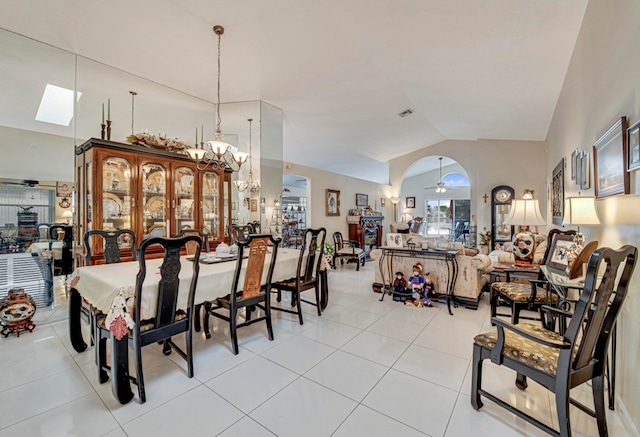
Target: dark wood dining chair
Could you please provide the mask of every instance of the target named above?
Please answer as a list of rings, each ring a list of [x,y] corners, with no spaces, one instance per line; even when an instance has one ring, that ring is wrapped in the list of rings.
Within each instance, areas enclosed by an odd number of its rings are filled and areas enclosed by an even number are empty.
[[[172,235],[172,238],[179,238],[188,235],[196,235],[202,238],[204,250],[206,253],[210,253],[210,246],[209,237],[210,235],[207,231],[199,229],[183,229],[178,233]],[[194,311],[194,330],[198,333],[201,329],[202,307],[203,303],[196,303]],[[185,245],[186,254],[192,256],[195,254],[196,248],[194,241]]]
[[[178,238],[182,237],[186,235],[195,235],[200,236],[203,242],[203,247],[205,252],[208,253],[210,252],[210,244],[209,239],[210,235],[207,231],[200,229],[184,229],[176,234],[171,235],[172,238]],[[195,243],[191,243],[186,246],[186,251],[187,255],[194,255],[195,251]]]
[[[473,347],[471,404],[476,411],[484,406],[481,397],[489,399],[551,435],[567,437],[571,435],[570,415],[569,409],[572,404],[596,419],[600,436],[608,436],[606,420],[604,394],[605,364],[614,325],[628,291],[629,282],[635,266],[638,251],[635,247],[627,245],[618,250],[603,248],[596,250],[589,259],[584,288],[572,313],[548,306],[543,307],[546,312],[557,317],[571,318],[565,334],[561,335],[536,325],[526,323],[514,325],[494,317],[492,321],[497,325],[497,331],[481,334],[475,337]],[[552,428],[490,393],[482,385],[482,364],[485,359],[490,359],[493,364],[505,366],[517,372],[516,386],[522,390],[527,388],[527,377],[532,379],[555,394],[559,431]],[[591,380],[595,411],[570,398],[570,390]],[[604,271],[602,278],[597,275]]]
[[[159,342],[163,342],[163,353],[168,356],[174,349],[187,363],[187,374],[189,378],[193,377],[192,326],[195,293],[199,271],[199,262],[191,262],[191,279],[189,283],[187,308],[181,309],[177,307],[180,280],[179,275],[181,268],[180,253],[186,244],[193,242],[196,246],[195,257],[199,256],[203,240],[198,236],[191,235],[173,239],[155,237],[146,239],[141,242],[138,252],[139,271],[136,278],[134,311],[131,315],[135,326],[126,334],[129,347],[132,347],[136,370],[136,377],[132,380],[138,387],[138,392],[141,404],[146,401],[142,360],[142,347]],[[157,280],[157,295],[155,317],[145,320],[141,317],[142,312],[141,303],[143,284],[147,275],[146,251],[151,246],[160,246],[166,251],[157,278],[152,271],[149,279],[153,281]],[[98,330],[97,345],[99,360],[99,377],[101,383],[106,382],[110,368],[107,364],[107,355],[106,342],[112,334],[105,322],[106,317],[97,321]],[[185,332],[186,350],[182,349],[173,342],[172,337]]]
[[[83,237],[85,252],[85,265],[90,265],[93,254],[92,249],[93,244],[96,240],[93,236],[101,237],[103,241],[103,259],[99,263],[109,264],[114,263],[118,263],[122,261],[122,248],[126,249],[130,254],[133,261],[137,260],[136,245],[136,235],[134,231],[126,229],[112,231],[96,230],[87,231]]]
[[[251,226],[253,231],[250,233],[256,234],[260,234],[261,232],[261,222],[257,220],[250,222],[247,224]]]
[[[229,295],[205,303],[204,329],[206,338],[210,338],[209,325],[209,315],[213,316],[226,321],[230,324],[230,333],[233,353],[237,355],[239,351],[237,336],[237,329],[264,320],[266,323],[269,340],[273,340],[273,332],[271,318],[270,293],[273,271],[275,266],[280,239],[276,239],[270,234],[253,234],[248,236],[246,240],[238,242],[238,254],[232,286]],[[268,252],[272,252],[266,277],[263,282],[265,262]],[[255,306],[264,312],[262,316],[255,318],[250,317]],[[245,321],[238,323],[238,311],[245,307]],[[245,268],[243,270],[243,254],[248,250],[248,256]],[[244,282],[240,288],[240,280],[244,270]],[[218,310],[227,310],[229,315],[223,314]]]
[[[344,264],[344,260],[347,260],[347,263],[356,263],[356,270],[359,271],[361,262],[364,268],[366,255],[364,251],[356,240],[343,240],[341,232],[334,232],[333,237],[334,245],[333,264],[333,268],[337,267],[336,259],[340,259],[341,263]]]
[[[556,300],[557,296],[548,291],[547,284],[543,273],[539,272],[536,278],[529,279],[527,282],[515,282],[510,279],[512,279],[509,271],[505,270],[507,274],[506,282],[493,282],[490,287],[490,300],[491,316],[496,317],[497,315],[504,316],[508,314],[498,314],[497,309],[501,304],[505,304],[511,307],[511,324],[517,324],[521,318],[532,319],[529,317],[521,317],[520,312],[525,309],[540,312],[540,308]],[[575,230],[563,231],[557,229],[553,229],[548,233],[547,240],[547,247],[543,259],[543,264],[546,264],[550,259],[552,255],[550,252],[554,235],[575,235]],[[544,320],[541,312],[540,317],[533,320]]]
[[[247,237],[253,233],[253,226],[248,224],[249,225],[229,225],[228,230],[230,241],[230,245],[236,244],[246,241]]]
[[[297,265],[296,276],[283,281],[277,281],[272,284],[272,288],[277,294],[277,301],[280,302],[282,292],[291,292],[291,307],[296,306],[296,310],[275,306],[272,309],[298,315],[300,325],[303,325],[303,320],[301,302],[307,303],[316,306],[318,315],[320,317],[322,309],[320,294],[321,290],[320,279],[320,270],[323,256],[322,251],[324,247],[326,232],[326,228],[310,229],[305,230],[302,241],[302,245]],[[300,294],[311,289],[315,289],[315,302],[302,299]]]

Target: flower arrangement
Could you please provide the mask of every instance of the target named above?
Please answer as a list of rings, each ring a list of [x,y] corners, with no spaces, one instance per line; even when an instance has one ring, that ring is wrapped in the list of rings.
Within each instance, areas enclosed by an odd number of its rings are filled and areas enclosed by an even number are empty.
[[[159,137],[154,135],[143,133],[136,134],[127,136],[127,142],[131,144],[138,144],[166,150],[172,150],[183,151],[187,146],[179,140],[175,139],[171,139],[164,137]]]
[[[492,233],[486,229],[486,227],[485,226],[483,233],[482,231],[479,235],[480,245],[483,246],[489,246],[491,242]]]

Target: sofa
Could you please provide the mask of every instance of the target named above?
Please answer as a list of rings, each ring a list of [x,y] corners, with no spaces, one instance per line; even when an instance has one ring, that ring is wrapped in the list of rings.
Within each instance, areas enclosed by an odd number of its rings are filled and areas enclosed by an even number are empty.
[[[487,255],[479,254],[477,250],[466,247],[458,243],[454,243],[432,238],[428,238],[412,233],[402,233],[403,247],[407,248],[411,245],[415,245],[416,250],[420,250],[424,242],[428,243],[429,247],[460,250],[456,257],[458,272],[454,288],[454,294],[456,301],[460,302],[471,308],[477,308],[483,287],[488,281],[493,263]],[[443,293],[447,291],[448,268],[445,261],[440,260],[421,258],[417,252],[415,257],[394,257],[392,267],[384,262],[384,277],[387,284],[394,278],[396,272],[401,271],[407,278],[411,275],[413,265],[419,261],[422,265],[424,274],[429,273],[429,277],[434,284],[436,292]],[[370,255],[375,266],[375,278],[372,286],[374,291],[382,292],[382,282],[381,267],[379,261],[382,255],[382,249],[373,249]]]

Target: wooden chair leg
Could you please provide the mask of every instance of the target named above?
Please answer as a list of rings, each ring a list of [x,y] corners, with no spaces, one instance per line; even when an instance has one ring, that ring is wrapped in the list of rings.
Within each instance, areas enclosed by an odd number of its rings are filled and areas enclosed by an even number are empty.
[[[195,305],[194,309],[193,322],[194,327],[193,329],[198,333],[201,329],[201,312],[202,304],[197,304],[199,305]]]
[[[136,376],[140,401],[142,403],[146,403],[146,394],[144,384],[144,379],[142,367],[142,348],[134,342],[135,348],[134,355],[136,370]]]
[[[268,300],[265,306],[265,312],[267,328],[268,333],[268,337],[270,341],[273,341],[274,337],[272,325],[271,315],[271,311],[270,306]]]
[[[511,323],[514,325],[518,324],[519,322],[519,317],[520,309],[515,302],[514,302],[512,306],[512,319]]]
[[[316,303],[317,312],[318,316],[321,316],[321,311],[322,313],[320,301],[321,303],[320,294],[320,288],[319,283],[320,282],[316,281],[316,285],[314,288],[315,293]]]
[[[360,260],[358,259],[356,259],[356,271],[359,271],[360,265]]]
[[[482,375],[482,368],[481,347],[475,344],[474,344],[473,348],[472,375],[472,384],[471,403],[474,409],[478,410],[483,407],[483,403],[480,396],[479,391],[481,389]]]
[[[205,334],[205,338],[207,339],[211,338],[211,334],[209,328],[209,319],[210,315],[209,313],[211,306],[210,302],[206,302],[204,309],[203,322],[203,329]]]
[[[526,376],[518,372],[517,374],[515,383],[516,387],[520,389],[520,390],[524,390],[528,387],[527,378]]]
[[[490,291],[490,302],[491,318],[496,317],[497,313],[497,300],[498,298],[497,293],[495,293],[492,288]],[[495,325],[492,321],[492,326],[496,326]]]
[[[600,375],[592,379],[592,387],[596,417],[598,427],[600,436],[607,436],[608,434],[606,419],[606,413],[604,397],[604,375]]]
[[[236,356],[239,352],[237,336],[237,312],[236,308],[231,308],[230,313],[230,330],[232,346],[232,351]]]
[[[299,324],[302,325],[303,325],[303,320],[301,303],[301,299],[299,295],[298,294],[296,301],[297,309],[299,320]]]

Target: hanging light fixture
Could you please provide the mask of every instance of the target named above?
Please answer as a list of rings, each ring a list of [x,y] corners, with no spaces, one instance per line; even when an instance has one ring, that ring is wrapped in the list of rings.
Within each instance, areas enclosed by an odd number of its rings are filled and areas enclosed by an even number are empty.
[[[439,181],[436,185],[436,193],[442,193],[446,192],[446,189],[444,184],[442,181],[442,157],[439,158],[440,164],[440,177]]]
[[[261,188],[258,180],[254,181],[252,171],[252,130],[251,128],[253,119],[248,119],[249,123],[249,176],[248,180],[237,180],[234,182],[239,192],[243,192],[249,189],[253,193],[259,192]]]
[[[213,27],[214,33],[218,36],[217,69],[217,105],[216,110],[217,120],[216,124],[215,141],[207,141],[207,148],[189,148],[186,150],[190,157],[198,162],[197,166],[199,170],[203,170],[210,166],[216,168],[233,171],[238,171],[243,163],[247,160],[248,154],[244,152],[239,152],[237,148],[230,145],[222,140],[220,107],[220,96],[221,36],[224,32],[224,27],[217,25]]]

